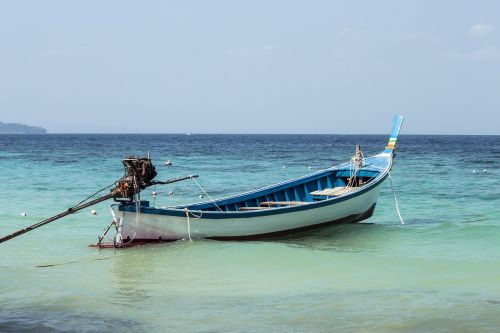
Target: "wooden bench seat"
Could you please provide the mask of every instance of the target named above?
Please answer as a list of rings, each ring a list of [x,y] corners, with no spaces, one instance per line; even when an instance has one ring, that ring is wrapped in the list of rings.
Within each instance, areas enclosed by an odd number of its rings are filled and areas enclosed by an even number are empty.
[[[333,197],[342,195],[350,192],[356,189],[356,187],[336,187],[334,188],[329,188],[321,190],[311,192],[310,194],[314,197]]]

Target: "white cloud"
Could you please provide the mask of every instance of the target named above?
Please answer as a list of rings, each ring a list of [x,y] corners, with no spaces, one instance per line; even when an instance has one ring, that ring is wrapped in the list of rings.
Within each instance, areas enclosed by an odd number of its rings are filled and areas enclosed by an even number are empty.
[[[256,57],[269,55],[273,53],[279,49],[279,47],[274,45],[264,45],[266,46],[251,48],[241,48],[229,50],[227,53],[231,56],[250,57]]]
[[[468,35],[472,37],[483,37],[490,34],[494,32],[494,30],[493,26],[487,24],[479,23],[470,28],[468,31]]]
[[[494,46],[488,45],[490,46],[485,46],[470,52],[466,52],[462,53],[458,52],[448,52],[448,56],[452,58],[478,62],[492,62],[500,61],[500,50]]]

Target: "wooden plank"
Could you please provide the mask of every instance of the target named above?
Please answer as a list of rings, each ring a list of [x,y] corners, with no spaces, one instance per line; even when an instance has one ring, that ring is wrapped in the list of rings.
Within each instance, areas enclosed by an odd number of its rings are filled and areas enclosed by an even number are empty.
[[[261,208],[263,206],[267,207],[274,206],[291,206],[307,204],[310,202],[296,201],[268,201],[266,202],[261,202],[260,204]]]
[[[247,211],[262,210],[266,210],[271,208],[269,207],[241,207],[240,206],[239,211]]]

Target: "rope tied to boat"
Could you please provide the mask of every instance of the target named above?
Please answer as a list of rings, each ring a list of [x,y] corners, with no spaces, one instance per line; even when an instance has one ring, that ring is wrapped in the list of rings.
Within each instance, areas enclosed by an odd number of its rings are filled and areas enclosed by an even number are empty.
[[[190,214],[193,218],[197,219],[199,219],[202,217],[203,213],[201,210],[199,215],[197,215],[195,214],[186,207],[184,209],[185,214],[186,212],[187,223],[188,233],[188,237],[189,241],[192,241],[191,234],[191,225]]]
[[[393,196],[394,201],[396,209],[400,222],[400,223],[404,225],[405,223],[401,215],[397,199],[395,191],[392,180],[391,174],[392,173],[388,172],[389,179]]]
[[[191,234],[191,227],[190,223],[189,210],[188,208],[184,208],[185,214],[186,212],[187,222],[187,227],[189,240],[190,242],[192,241]]]

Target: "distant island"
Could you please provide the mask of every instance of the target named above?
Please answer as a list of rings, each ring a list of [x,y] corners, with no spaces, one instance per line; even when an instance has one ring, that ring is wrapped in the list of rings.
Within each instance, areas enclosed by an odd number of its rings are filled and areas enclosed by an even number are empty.
[[[41,127],[28,126],[28,125],[17,123],[4,123],[0,121],[0,134],[46,134],[47,130]]]

